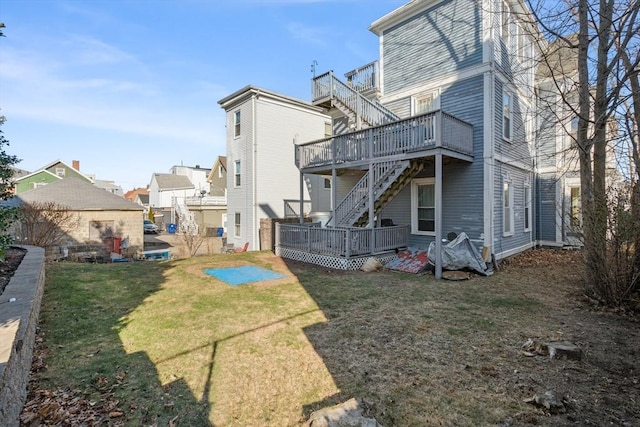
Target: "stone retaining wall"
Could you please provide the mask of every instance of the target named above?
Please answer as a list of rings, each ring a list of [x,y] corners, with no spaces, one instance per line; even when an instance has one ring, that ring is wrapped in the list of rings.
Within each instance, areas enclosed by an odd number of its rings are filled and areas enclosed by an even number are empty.
[[[32,357],[35,335],[44,287],[45,275],[44,250],[36,246],[21,246],[28,251],[14,275],[0,297],[0,426],[14,427],[19,425],[19,417],[26,399],[28,378],[32,361]],[[15,297],[14,303],[9,301]]]

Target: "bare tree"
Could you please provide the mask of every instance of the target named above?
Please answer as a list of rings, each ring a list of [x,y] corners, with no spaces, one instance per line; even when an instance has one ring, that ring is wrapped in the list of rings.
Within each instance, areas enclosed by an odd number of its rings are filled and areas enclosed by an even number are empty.
[[[80,218],[67,207],[54,202],[33,202],[21,205],[19,209],[20,226],[17,235],[21,242],[42,247],[49,250],[54,246],[59,245],[63,242],[67,233],[79,225]]]
[[[640,2],[636,0],[615,1],[566,0],[562,2],[527,1],[538,26],[546,37],[542,44],[541,65],[549,69],[565,109],[576,117],[576,130],[573,135],[579,161],[581,202],[586,275],[585,280],[586,290],[590,295],[607,304],[621,304],[631,293],[640,289],[638,278],[640,274],[640,244],[638,170],[638,129],[640,94],[638,79],[640,28],[638,17]],[[632,179],[613,189],[608,176],[607,156],[625,151],[622,147],[629,147],[631,161],[628,175]],[[564,67],[558,67],[557,59],[547,48],[555,44],[564,46],[575,59],[575,73],[566,73]],[[632,264],[621,258],[630,256],[635,259]],[[568,80],[572,90],[565,90]],[[625,193],[624,188],[632,189],[631,194]]]

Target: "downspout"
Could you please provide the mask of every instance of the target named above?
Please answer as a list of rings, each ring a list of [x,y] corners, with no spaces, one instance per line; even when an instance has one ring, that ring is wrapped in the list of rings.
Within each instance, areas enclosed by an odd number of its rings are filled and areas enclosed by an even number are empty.
[[[253,189],[252,204],[253,212],[252,229],[251,233],[253,234],[252,238],[253,242],[251,246],[255,250],[259,248],[258,243],[259,234],[258,229],[258,223],[257,185],[258,178],[257,163],[257,155],[258,151],[257,140],[257,100],[260,95],[260,90],[257,90],[255,95],[252,98],[252,106],[253,112],[252,116],[253,120],[253,145],[252,168],[253,173],[252,180]]]

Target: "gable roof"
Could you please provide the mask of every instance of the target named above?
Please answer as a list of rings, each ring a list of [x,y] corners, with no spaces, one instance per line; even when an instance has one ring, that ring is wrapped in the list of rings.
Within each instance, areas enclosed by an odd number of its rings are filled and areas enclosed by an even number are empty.
[[[16,182],[24,180],[30,178],[39,174],[46,174],[51,176],[57,179],[62,179],[62,178],[52,173],[45,169],[39,169],[35,171],[27,174],[15,179],[14,181]]]
[[[21,202],[55,202],[61,205],[67,206],[70,210],[78,210],[82,211],[99,210],[143,211],[142,206],[127,200],[95,186],[78,178],[73,177],[69,177],[32,190],[27,191],[15,197]]]
[[[52,167],[57,164],[61,164],[70,170],[71,170],[91,182],[95,181],[92,177],[85,174],[79,170],[59,159],[58,159],[40,168],[39,170],[46,170]]]
[[[160,190],[185,189],[194,189],[194,186],[187,176],[174,174],[168,174],[156,173],[152,176],[156,181]]]

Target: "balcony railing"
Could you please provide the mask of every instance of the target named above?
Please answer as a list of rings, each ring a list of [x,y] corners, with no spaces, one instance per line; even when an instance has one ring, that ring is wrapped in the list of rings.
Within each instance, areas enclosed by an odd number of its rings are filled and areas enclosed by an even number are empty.
[[[471,125],[448,114],[441,111],[437,111],[382,125],[307,143],[297,146],[296,165],[301,169],[312,167],[325,166],[359,161],[378,160],[391,156],[437,148],[446,148],[465,155],[473,156],[473,129]]]
[[[356,227],[346,228],[323,228],[316,226],[285,224],[278,224],[279,231],[277,245],[283,248],[294,249],[310,253],[349,258],[354,256],[371,255],[408,246],[409,225],[375,228],[360,228]]]
[[[209,196],[199,197],[196,196],[192,197],[185,197],[185,204],[189,206],[223,206],[227,204],[227,200],[226,196]]]
[[[379,89],[379,82],[378,61],[374,61],[368,64],[351,71],[345,74],[347,80],[347,84],[355,90],[359,92],[365,92]]]

